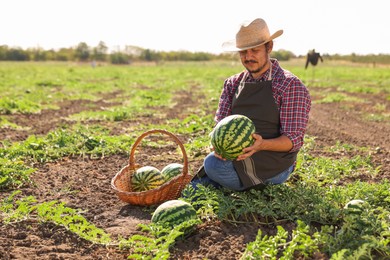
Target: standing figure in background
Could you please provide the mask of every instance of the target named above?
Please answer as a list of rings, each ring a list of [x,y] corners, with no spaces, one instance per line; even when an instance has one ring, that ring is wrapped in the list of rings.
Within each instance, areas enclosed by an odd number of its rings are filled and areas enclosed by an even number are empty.
[[[305,68],[306,70],[310,62],[313,66],[316,66],[318,62],[319,58],[320,59],[322,63],[323,61],[323,60],[320,54],[321,53],[315,52],[315,49],[314,49],[310,51],[309,51],[307,55],[307,59],[306,61]]]

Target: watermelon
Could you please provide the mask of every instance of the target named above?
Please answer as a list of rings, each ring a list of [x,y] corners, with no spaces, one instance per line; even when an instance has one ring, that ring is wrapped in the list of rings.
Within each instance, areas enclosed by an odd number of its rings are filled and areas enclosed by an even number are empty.
[[[196,211],[192,205],[184,201],[180,200],[170,200],[160,204],[154,212],[151,219],[152,223],[157,223],[170,226],[172,227],[181,223],[192,219],[196,219],[197,217]]]
[[[243,149],[254,144],[255,139],[251,136],[256,131],[254,123],[247,117],[243,115],[231,115],[221,120],[214,128],[210,134],[211,139],[211,143],[213,147],[215,152],[220,155],[224,158],[230,160],[234,160],[241,154]]]
[[[160,171],[156,168],[152,166],[145,166],[136,170],[136,171],[131,177],[131,181],[132,189],[135,191],[144,191],[153,189],[157,188],[162,185],[165,181],[163,176]]]
[[[176,176],[181,174],[182,173],[183,165],[178,163],[171,163],[164,167],[161,171],[161,173],[164,177],[165,181],[168,181]]]

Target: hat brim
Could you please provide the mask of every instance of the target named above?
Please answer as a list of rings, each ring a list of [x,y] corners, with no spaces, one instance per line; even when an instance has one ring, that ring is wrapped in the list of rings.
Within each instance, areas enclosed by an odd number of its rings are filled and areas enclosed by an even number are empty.
[[[236,45],[236,40],[231,40],[223,43],[222,45],[222,49],[227,52],[233,52],[246,50],[250,49],[266,44],[266,43],[271,41],[280,36],[283,34],[283,30],[278,30],[278,31],[271,35],[267,40],[262,42],[258,44],[253,45],[242,48],[237,48]]]

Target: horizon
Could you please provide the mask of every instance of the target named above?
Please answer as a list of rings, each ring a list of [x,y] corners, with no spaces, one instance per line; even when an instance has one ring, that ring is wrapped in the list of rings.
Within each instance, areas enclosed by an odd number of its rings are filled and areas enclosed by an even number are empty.
[[[26,0],[4,0],[3,5],[8,12],[4,12],[0,18],[1,27],[0,44],[24,49],[40,47],[45,50],[76,47],[79,43],[84,42],[89,46],[94,47],[102,40],[110,50],[122,49],[127,45],[158,51],[176,51],[205,52],[215,54],[223,53],[221,46],[223,42],[233,39],[241,22],[261,17],[267,22],[271,34],[280,29],[284,30],[284,34],[275,40],[274,49],[290,51],[298,56],[306,55],[309,50],[314,49],[322,54],[338,55],[348,55],[353,53],[358,55],[379,54],[390,54],[390,35],[384,33],[382,28],[390,24],[390,18],[387,14],[387,0],[373,0],[374,4],[368,5],[362,0],[329,1],[313,0],[298,0],[293,2],[286,0],[271,3],[255,0],[242,0],[239,5],[202,0],[194,1],[167,0],[163,2],[156,0],[148,0],[133,3],[123,0],[67,1],[59,0],[55,1],[43,0],[30,1]],[[243,11],[239,10],[242,5]]]
[[[30,50],[40,49],[45,51],[49,51],[52,50],[56,52],[63,48],[68,49],[76,49],[78,44],[82,43],[82,41],[78,43],[71,46],[54,48],[43,48],[39,46],[29,47],[24,48],[19,46],[10,46],[6,44],[2,44],[9,47],[10,48],[16,49],[20,48],[24,50],[27,50],[32,49]],[[377,55],[375,56],[386,55],[390,55],[390,53],[374,53],[358,54],[351,52],[353,53],[347,53],[343,54],[337,53],[319,53],[323,56],[327,56],[327,55],[331,56],[335,55],[346,56],[353,55],[364,56]],[[200,51],[178,50],[158,50],[150,49],[148,50],[159,52],[179,52],[202,53],[207,53],[213,55],[217,55],[222,54],[225,52],[215,53],[204,51]],[[302,57],[307,55],[307,53],[303,54],[297,54],[292,51],[284,49],[275,49],[271,52],[285,51],[289,51],[293,53],[297,58]],[[108,48],[107,56],[108,55],[115,53],[117,50],[112,49]],[[140,46],[127,45],[128,46],[145,50],[149,48],[144,48]],[[98,44],[94,45],[88,45],[89,48],[92,48],[97,47]],[[124,49],[126,45],[118,50],[125,53]],[[114,47],[118,48],[118,45]],[[0,43],[0,47],[2,46]],[[308,50],[308,52],[310,51],[312,50]]]

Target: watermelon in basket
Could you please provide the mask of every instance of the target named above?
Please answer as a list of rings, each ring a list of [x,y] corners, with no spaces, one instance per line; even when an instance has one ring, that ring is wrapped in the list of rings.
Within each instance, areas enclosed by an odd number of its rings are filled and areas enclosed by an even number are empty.
[[[161,172],[155,167],[151,166],[144,166],[138,169],[137,169],[135,173],[131,176],[131,180],[130,181],[134,191],[144,191],[158,188],[159,187],[165,182],[165,179]]]
[[[130,153],[129,164],[124,167],[118,172],[114,176],[111,181],[111,186],[119,199],[130,204],[144,206],[156,205],[169,200],[176,199],[180,196],[182,191],[189,182],[191,181],[192,177],[188,172],[188,158],[184,147],[180,139],[173,134],[165,130],[154,129],[145,132],[137,138],[131,149]],[[135,163],[135,152],[142,139],[151,134],[160,134],[167,135],[180,147],[183,157],[183,168],[182,173],[163,183],[159,186],[157,185],[148,190],[141,191],[137,185],[133,185],[131,179],[132,181],[133,176],[141,167]]]
[[[166,166],[161,170],[161,174],[162,174],[166,182],[167,181],[168,181],[182,173],[183,165],[179,163],[171,163]]]

